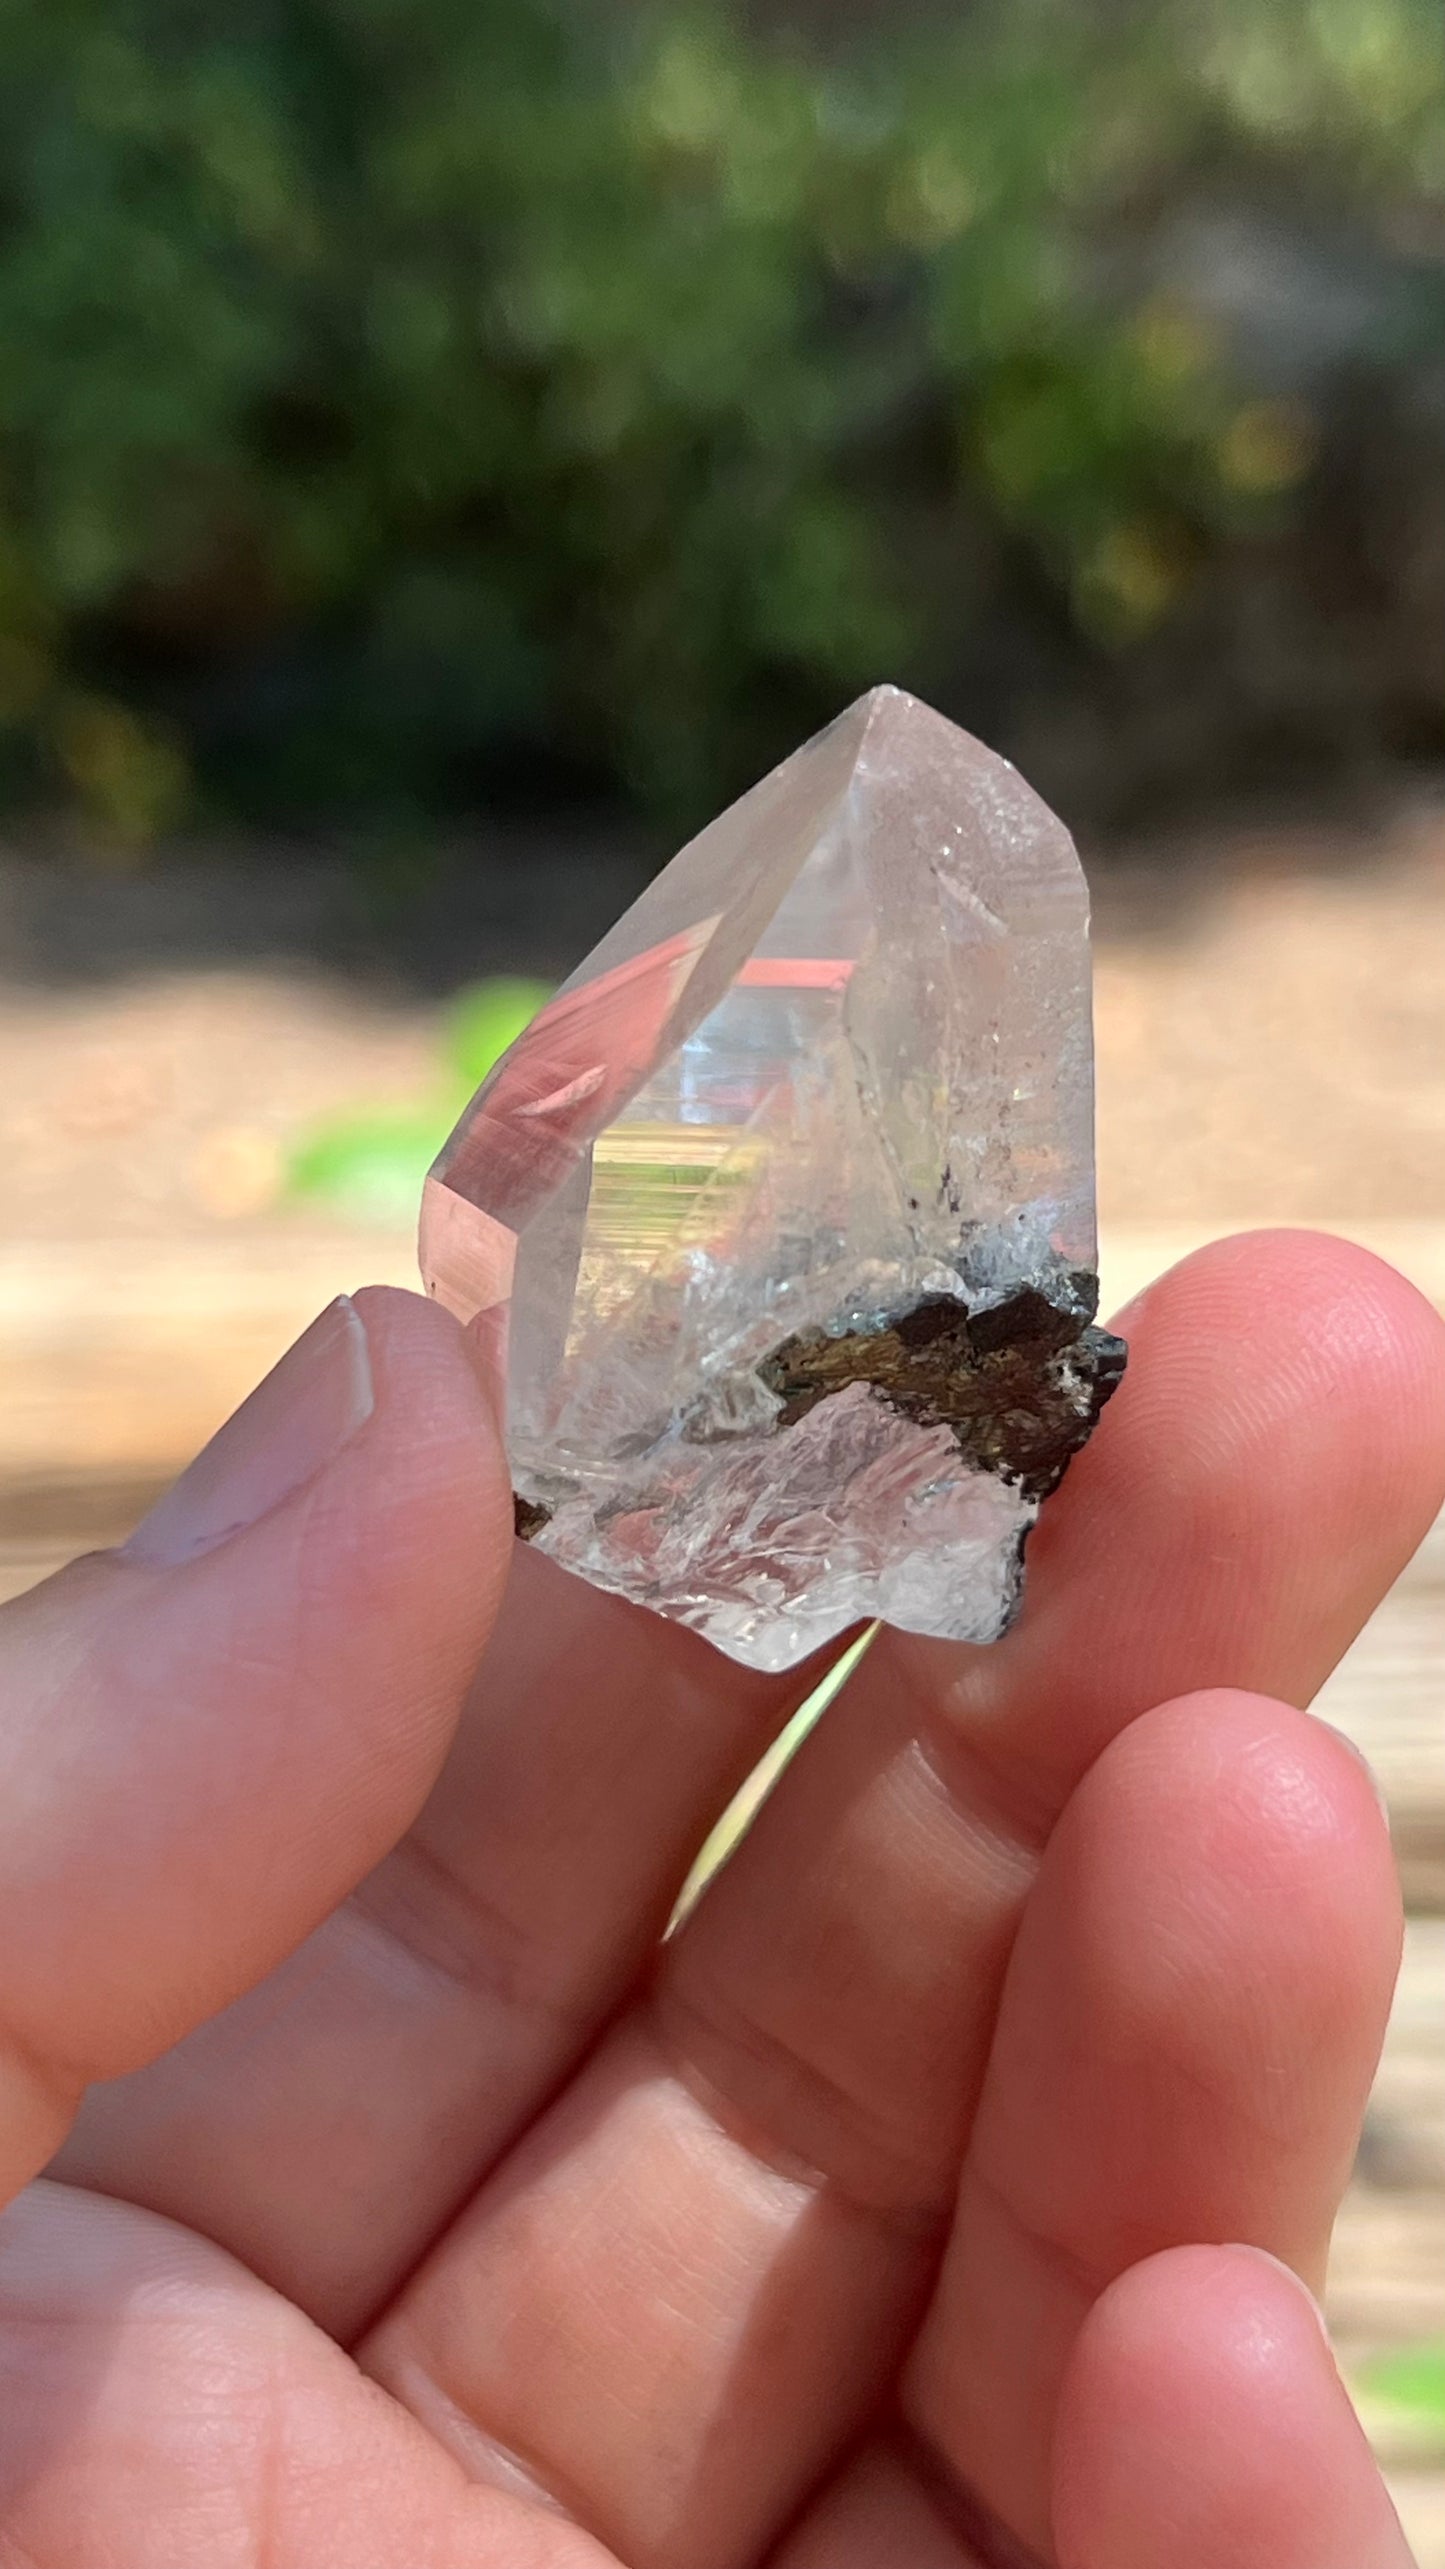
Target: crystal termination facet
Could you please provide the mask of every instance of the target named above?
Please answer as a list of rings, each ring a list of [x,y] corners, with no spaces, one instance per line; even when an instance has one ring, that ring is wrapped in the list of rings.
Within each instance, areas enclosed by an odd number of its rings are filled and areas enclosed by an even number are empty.
[[[963,1640],[993,1639],[1015,1610],[1026,1533],[1123,1373],[1123,1344],[1096,1329],[1087,893],[1068,835],[1006,762],[900,691],[882,687],[808,744],[682,851],[527,1030],[482,1087],[432,1171],[423,1207],[422,1265],[430,1291],[508,1351],[508,1425],[519,1533],[574,1571],[692,1626],[750,1665],[783,1669],[863,1617]]]

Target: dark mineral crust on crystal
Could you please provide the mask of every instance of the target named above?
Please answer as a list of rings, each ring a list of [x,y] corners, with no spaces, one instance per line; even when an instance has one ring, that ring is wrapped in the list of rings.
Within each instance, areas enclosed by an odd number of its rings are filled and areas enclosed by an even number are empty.
[[[763,1381],[782,1402],[780,1425],[790,1428],[818,1403],[852,1383],[864,1383],[893,1408],[918,1423],[945,1425],[970,1464],[998,1475],[1038,1502],[1056,1488],[1071,1458],[1087,1440],[1125,1371],[1125,1342],[1090,1324],[1097,1301],[1097,1279],[1075,1270],[1058,1300],[1032,1285],[975,1312],[950,1295],[927,1295],[887,1327],[832,1336],[813,1330],[785,1340],[759,1368]]]

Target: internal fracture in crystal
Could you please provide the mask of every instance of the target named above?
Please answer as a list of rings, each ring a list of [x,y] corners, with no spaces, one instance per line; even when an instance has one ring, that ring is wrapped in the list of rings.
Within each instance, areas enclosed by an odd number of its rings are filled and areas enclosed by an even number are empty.
[[[964,1641],[996,1638],[1016,1610],[1026,1534],[1122,1375],[1124,1346],[1097,1328],[1088,896],[1069,836],[1011,766],[912,697],[880,687],[792,757],[684,848],[541,1012],[479,1090],[426,1182],[420,1255],[429,1291],[506,1350],[509,1442],[520,1533],[571,1570],[692,1627],[750,1666],[781,1670],[864,1618]]]

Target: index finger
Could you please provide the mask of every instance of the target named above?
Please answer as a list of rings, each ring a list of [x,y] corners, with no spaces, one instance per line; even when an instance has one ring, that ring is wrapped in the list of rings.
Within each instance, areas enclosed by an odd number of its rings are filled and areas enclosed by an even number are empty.
[[[1052,1815],[1124,1721],[1170,1698],[1209,1687],[1238,1687],[1306,1706],[1428,1530],[1445,1496],[1445,1334],[1438,1313],[1395,1271],[1367,1251],[1322,1233],[1275,1230],[1217,1241],[1150,1285],[1114,1323],[1131,1345],[1126,1387],[1030,1541],[1025,1616],[1003,1648],[981,1652],[889,1633],[860,1669],[856,1693],[918,1697],[966,1735],[1025,1806]]]

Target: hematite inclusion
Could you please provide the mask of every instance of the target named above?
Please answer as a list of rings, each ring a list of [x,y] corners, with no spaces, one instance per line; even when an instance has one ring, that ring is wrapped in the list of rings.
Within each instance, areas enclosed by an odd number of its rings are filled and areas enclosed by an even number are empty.
[[[428,1288],[475,1329],[507,1331],[508,1438],[521,1533],[572,1570],[696,1628],[748,1665],[781,1670],[864,1617],[973,1642],[997,1637],[1015,1610],[1026,1533],[1122,1376],[1124,1346],[1097,1328],[1087,892],[1068,834],[1008,764],[906,694],[880,687],[809,743],[683,850],[540,1014],[479,1091],[427,1180],[421,1257]]]

